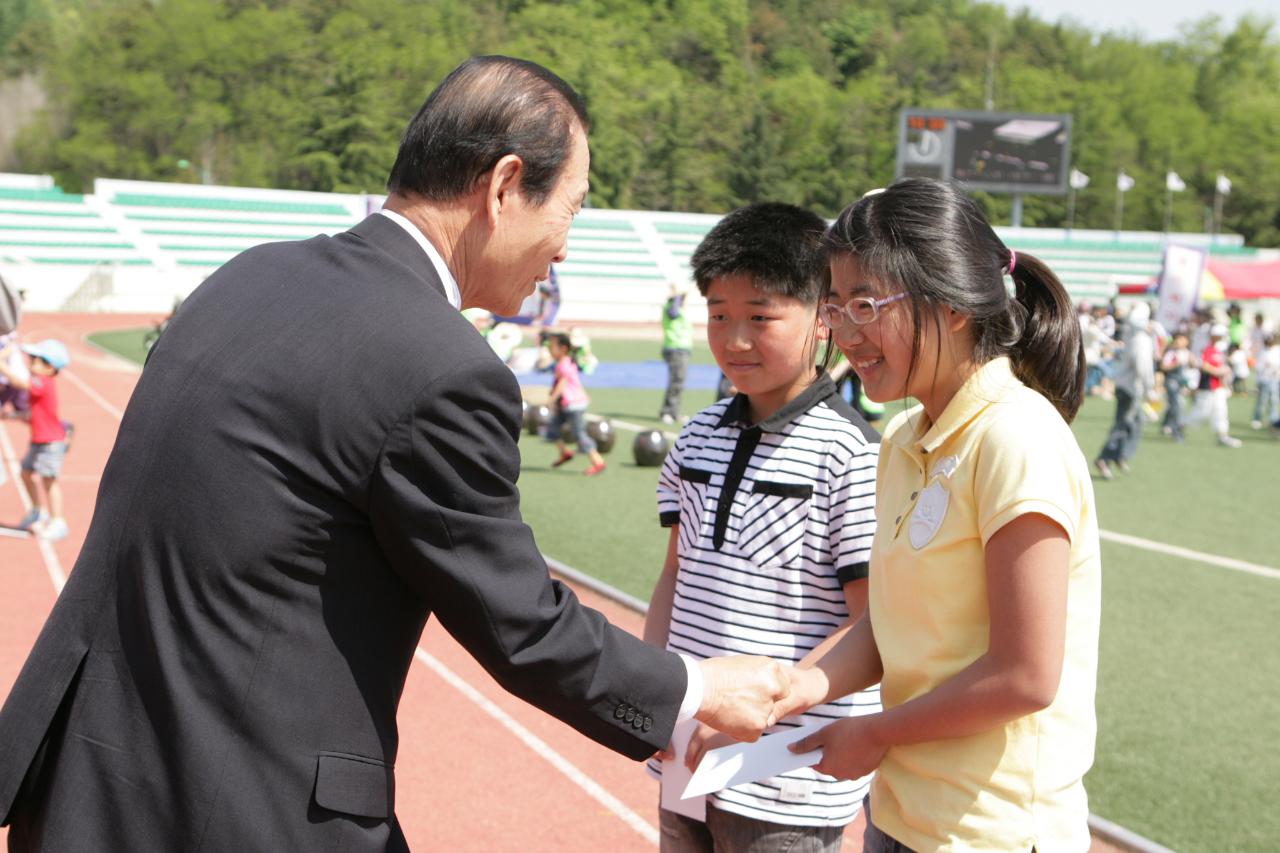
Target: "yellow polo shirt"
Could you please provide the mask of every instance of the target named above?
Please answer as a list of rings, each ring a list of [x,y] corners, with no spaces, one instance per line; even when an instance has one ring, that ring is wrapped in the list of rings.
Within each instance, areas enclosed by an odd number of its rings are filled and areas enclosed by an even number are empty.
[[[890,709],[939,686],[988,651],[989,625],[984,545],[1002,526],[1025,513],[1042,513],[1063,527],[1071,543],[1065,657],[1058,695],[1048,708],[978,735],[890,748],[872,785],[872,820],[881,830],[916,851],[1083,851],[1089,849],[1088,806],[1082,778],[1093,762],[1096,725],[1094,708],[1100,609],[1100,553],[1095,504],[1087,463],[1068,425],[1044,397],[1014,377],[1007,357],[984,364],[957,393],[936,424],[918,406],[893,418],[882,441],[877,483],[877,528],[871,554],[868,612],[884,667],[882,702]]]

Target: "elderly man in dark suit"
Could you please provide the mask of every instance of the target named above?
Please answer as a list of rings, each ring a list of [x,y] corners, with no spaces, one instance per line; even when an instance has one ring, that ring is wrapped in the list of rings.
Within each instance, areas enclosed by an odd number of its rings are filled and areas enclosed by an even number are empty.
[[[431,95],[405,132],[384,209],[342,235],[253,248],[227,263],[188,299],[154,349],[129,406],[103,477],[95,516],[76,567],[0,714],[0,814],[12,823],[10,849],[74,851],[404,850],[407,845],[393,813],[397,704],[424,622],[432,614],[508,689],[612,749],[638,759],[665,747],[677,718],[692,716],[749,739],[785,711],[788,674],[772,660],[739,658],[694,662],[654,648],[610,625],[549,576],[518,506],[520,394],[515,380],[457,309],[473,306],[511,315],[565,252],[568,226],[587,195],[588,155],[583,102],[569,86],[541,66],[501,56],[464,62]]]

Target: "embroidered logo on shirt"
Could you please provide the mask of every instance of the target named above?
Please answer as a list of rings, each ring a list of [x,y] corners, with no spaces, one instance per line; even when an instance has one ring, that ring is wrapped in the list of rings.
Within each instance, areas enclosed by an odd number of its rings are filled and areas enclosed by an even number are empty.
[[[914,548],[918,549],[922,548],[931,541],[941,527],[948,509],[950,496],[946,483],[958,466],[958,456],[949,456],[940,460],[935,467],[933,478],[929,484],[921,493],[912,514],[909,525],[909,540]]]

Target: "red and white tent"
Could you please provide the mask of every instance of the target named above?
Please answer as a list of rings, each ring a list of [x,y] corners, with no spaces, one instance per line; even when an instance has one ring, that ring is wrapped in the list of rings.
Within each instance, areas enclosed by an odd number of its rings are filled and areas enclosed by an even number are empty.
[[[1258,299],[1280,299],[1280,260],[1267,262],[1232,262],[1217,260],[1209,260],[1201,277],[1199,296],[1201,301],[1238,301]],[[1120,285],[1119,290],[1120,294],[1141,294],[1154,292],[1157,282],[1153,280],[1149,282]]]

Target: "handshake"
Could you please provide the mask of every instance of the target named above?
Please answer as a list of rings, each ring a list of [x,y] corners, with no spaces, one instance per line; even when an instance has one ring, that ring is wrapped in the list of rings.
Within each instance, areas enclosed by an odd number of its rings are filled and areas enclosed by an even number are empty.
[[[799,670],[765,657],[736,656],[705,659],[698,664],[704,677],[704,695],[696,719],[740,741],[756,741],[763,731],[785,717],[808,709],[824,700],[827,687],[826,679],[820,670]]]

